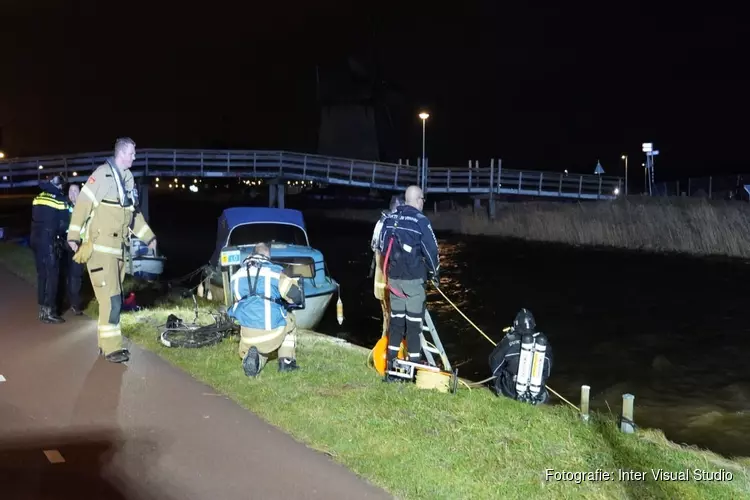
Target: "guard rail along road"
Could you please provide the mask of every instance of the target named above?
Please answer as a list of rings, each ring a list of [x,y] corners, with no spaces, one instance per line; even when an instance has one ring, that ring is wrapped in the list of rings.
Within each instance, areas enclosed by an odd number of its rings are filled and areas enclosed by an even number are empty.
[[[131,169],[135,177],[156,177],[160,176],[218,178],[269,178],[283,180],[301,180],[329,184],[384,190],[402,191],[412,184],[424,185],[427,193],[446,193],[481,195],[489,193],[555,198],[590,199],[611,199],[616,197],[621,184],[620,178],[600,175],[572,174],[553,172],[510,170],[502,168],[501,163],[492,161],[489,167],[428,167],[426,179],[422,180],[418,166],[340,158],[280,151],[164,149],[140,149]],[[10,189],[35,186],[44,179],[59,173],[67,178],[79,177],[83,182],[96,167],[104,162],[111,152],[82,153],[82,154],[0,159],[0,188]]]

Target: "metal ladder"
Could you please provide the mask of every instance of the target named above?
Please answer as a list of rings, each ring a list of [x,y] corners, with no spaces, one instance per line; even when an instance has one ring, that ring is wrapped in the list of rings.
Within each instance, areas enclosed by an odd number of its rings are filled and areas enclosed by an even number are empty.
[[[437,372],[446,371],[452,373],[451,382],[451,392],[455,392],[457,384],[457,371],[454,372],[446,354],[443,346],[431,317],[429,311],[425,310],[425,318],[420,336],[422,351],[428,364],[426,366],[422,364],[396,358],[393,362],[394,364],[391,370],[385,371],[388,375],[408,380],[414,380],[415,378],[417,369],[426,369],[430,371]],[[439,355],[443,365],[442,370],[435,361],[435,355]],[[428,342],[425,333],[428,333],[431,340],[432,341]]]
[[[420,332],[421,345],[426,359],[429,365],[433,367],[437,367],[434,356],[432,355],[439,355],[445,371],[452,372],[452,368],[433,321],[428,310],[425,310],[425,320],[422,326],[422,332]],[[431,343],[434,347],[429,346],[425,333],[429,333],[431,339]]]

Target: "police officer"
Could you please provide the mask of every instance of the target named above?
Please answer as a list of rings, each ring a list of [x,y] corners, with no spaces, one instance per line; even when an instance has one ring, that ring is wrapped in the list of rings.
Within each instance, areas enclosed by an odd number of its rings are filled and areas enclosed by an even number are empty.
[[[383,226],[386,218],[395,213],[398,206],[403,205],[403,200],[401,196],[394,195],[391,199],[389,211],[383,211],[379,220],[376,224],[371,239],[371,248],[373,252],[373,258],[370,277],[374,277],[374,297],[380,301],[383,317],[382,336],[385,337],[388,332],[388,327],[390,320],[390,312],[389,295],[386,291],[387,285],[383,268],[383,256],[380,251],[379,248]]]
[[[505,336],[492,352],[489,359],[490,368],[495,379],[494,384],[494,390],[496,394],[523,401],[533,404],[539,404],[547,402],[549,397],[545,384],[550,374],[552,362],[552,350],[547,338],[542,332],[538,332],[533,314],[527,309],[523,308],[517,314],[514,320],[513,325]],[[531,373],[534,362],[534,351],[539,350],[539,346],[544,346],[540,357],[542,364],[541,379],[534,381]],[[524,355],[528,357],[523,360]],[[520,367],[525,364],[525,368]]]
[[[39,310],[38,319],[45,323],[61,323],[65,321],[57,313],[58,285],[62,260],[63,258],[66,224],[68,216],[68,205],[63,190],[64,180],[59,176],[54,176],[51,181],[44,181],[40,183],[41,193],[36,196],[32,203],[32,219],[30,241],[30,245],[34,252],[37,272],[37,290]]]
[[[115,142],[114,155],[96,169],[85,184],[75,206],[68,231],[69,246],[76,253],[74,260],[80,263],[86,263],[89,276],[99,306],[98,329],[98,342],[100,351],[108,361],[120,363],[129,360],[129,351],[123,347],[120,325],[120,314],[122,306],[122,281],[124,277],[124,253],[127,247],[130,231],[137,238],[148,243],[149,248],[155,249],[156,243],[155,235],[137,208],[137,193],[133,177],[130,169],[135,158],[135,142],[129,138],[119,138]],[[85,231],[82,242],[81,231]]]
[[[438,281],[439,265],[438,244],[429,220],[423,213],[424,197],[422,190],[417,186],[410,186],[405,192],[405,204],[397,208],[395,213],[385,219],[380,244],[380,250],[384,255],[386,275],[389,290],[390,309],[389,338],[387,356],[387,369],[391,370],[393,360],[397,355],[402,341],[405,336],[409,361],[420,362],[422,357],[421,334],[425,308],[426,294],[423,286],[426,280]]]
[[[241,326],[241,336],[239,351],[245,374],[249,377],[256,377],[266,364],[270,355],[277,351],[279,371],[292,371],[298,368],[296,361],[296,322],[293,312],[286,310],[290,304],[303,305],[302,291],[295,280],[290,278],[284,274],[282,267],[270,261],[270,248],[266,243],[255,245],[254,252],[232,276],[231,283],[235,302],[228,312],[229,316],[237,320]]]
[[[67,247],[65,262],[65,267],[66,287],[69,305],[73,314],[77,316],[82,315],[82,305],[80,293],[81,289],[84,266],[73,260],[74,253]],[[79,184],[71,183],[68,190],[69,213],[72,214],[80,192]],[[69,225],[69,219],[66,225],[66,229]]]

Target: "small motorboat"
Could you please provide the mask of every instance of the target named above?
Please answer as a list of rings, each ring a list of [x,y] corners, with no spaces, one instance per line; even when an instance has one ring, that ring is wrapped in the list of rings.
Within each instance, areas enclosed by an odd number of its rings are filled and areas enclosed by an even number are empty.
[[[305,298],[304,308],[294,311],[298,327],[302,329],[314,330],[322,319],[334,295],[338,290],[338,283],[329,275],[322,253],[310,245],[303,216],[299,210],[261,207],[235,207],[224,210],[219,218],[216,245],[206,272],[204,295],[210,290],[214,299],[223,300],[226,306],[231,306],[234,300],[229,285],[231,276],[239,267],[243,260],[251,255],[255,245],[262,242],[270,244],[271,261],[283,266],[286,276],[297,278],[303,287]]]

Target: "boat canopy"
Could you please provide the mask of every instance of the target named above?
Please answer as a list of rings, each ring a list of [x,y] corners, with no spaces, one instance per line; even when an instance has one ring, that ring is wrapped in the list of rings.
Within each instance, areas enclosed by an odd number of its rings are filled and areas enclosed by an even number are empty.
[[[275,241],[283,243],[309,246],[303,214],[299,210],[261,207],[233,207],[223,211],[218,221],[217,237],[215,249],[210,261],[212,265],[217,265],[221,251],[225,246],[250,244]]]

